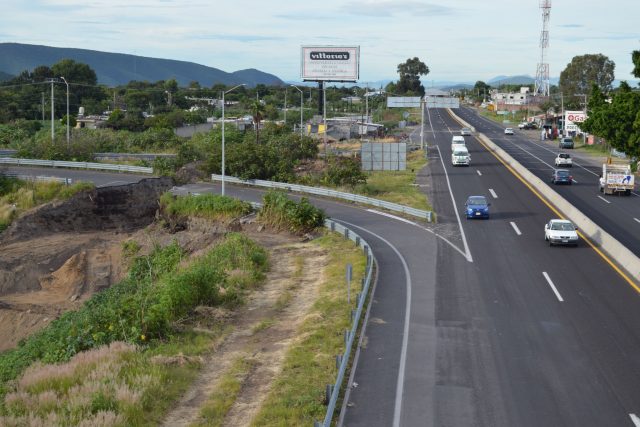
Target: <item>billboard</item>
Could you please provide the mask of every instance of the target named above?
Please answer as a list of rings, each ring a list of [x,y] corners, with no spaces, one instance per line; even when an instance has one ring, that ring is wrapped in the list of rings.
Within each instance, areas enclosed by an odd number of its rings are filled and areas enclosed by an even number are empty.
[[[357,81],[359,77],[359,46],[301,46],[301,77],[303,81]]]
[[[578,125],[586,120],[587,116],[584,111],[565,111],[564,120],[564,124],[565,134],[578,133],[582,133],[582,132]]]

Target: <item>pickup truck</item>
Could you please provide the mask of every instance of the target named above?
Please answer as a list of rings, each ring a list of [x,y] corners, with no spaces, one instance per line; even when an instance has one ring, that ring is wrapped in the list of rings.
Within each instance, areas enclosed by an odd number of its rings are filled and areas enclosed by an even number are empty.
[[[634,188],[634,176],[629,165],[603,164],[602,174],[599,179],[599,188],[601,193],[608,194],[621,193],[628,196],[630,195]]]

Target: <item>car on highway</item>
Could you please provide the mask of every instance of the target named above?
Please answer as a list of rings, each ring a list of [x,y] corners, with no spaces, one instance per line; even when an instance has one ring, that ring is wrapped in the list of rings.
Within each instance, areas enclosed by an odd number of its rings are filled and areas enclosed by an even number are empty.
[[[488,219],[490,214],[489,213],[489,208],[490,204],[487,200],[485,196],[469,196],[465,204],[465,213],[467,219],[476,218],[481,218]]]
[[[505,128],[504,133],[506,135],[514,135],[514,131],[513,128]]]
[[[556,184],[566,184],[571,185],[573,181],[572,177],[569,172],[569,171],[562,169],[554,169],[553,173],[552,174],[551,183]]]
[[[467,127],[462,127],[460,131],[460,135],[465,136],[470,136],[471,134],[471,129]]]
[[[456,135],[452,137],[452,143],[451,147],[452,149],[452,153],[456,148],[460,148],[462,147],[466,148],[466,145],[464,137]]]
[[[572,138],[570,137],[564,137],[560,139],[559,144],[559,148],[564,149],[562,148],[573,149],[574,147],[574,142]]]
[[[544,229],[545,241],[549,242],[550,247],[556,244],[569,245],[577,245],[579,240],[577,232],[578,228],[569,220],[557,219],[552,219],[546,224]]]
[[[556,158],[555,161],[555,166],[558,167],[564,166],[568,167],[572,167],[572,159],[570,154],[566,153],[559,153]]]

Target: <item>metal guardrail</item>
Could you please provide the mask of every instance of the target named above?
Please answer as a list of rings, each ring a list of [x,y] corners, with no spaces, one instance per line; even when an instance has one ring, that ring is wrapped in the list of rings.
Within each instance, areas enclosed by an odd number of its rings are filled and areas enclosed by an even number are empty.
[[[353,345],[367,298],[373,275],[373,268],[376,261],[367,242],[356,233],[344,226],[328,218],[325,222],[325,227],[341,234],[346,238],[354,241],[356,245],[362,249],[366,257],[365,277],[363,283],[361,291],[356,298],[356,310],[352,314],[352,322],[351,329],[345,331],[345,351],[343,355],[338,356],[340,363],[335,383],[327,387],[327,398],[328,402],[326,414],[323,423],[315,422],[315,426],[330,427],[334,414],[337,402],[350,358]]]
[[[58,161],[50,160],[28,159],[23,159],[3,157],[4,158],[0,158],[0,164],[5,164],[23,166],[35,166],[58,167],[66,168],[87,169],[102,170],[122,172],[144,173],[153,174],[153,168],[136,166],[83,162]]]
[[[4,172],[0,171],[0,175],[8,177],[14,178],[25,181],[55,182],[59,182],[68,185],[72,185],[72,178],[65,178],[46,176],[41,176],[23,175],[15,172],[5,171]]]
[[[374,206],[424,219],[431,223],[432,217],[432,212],[413,208],[394,203],[359,195],[318,187],[314,187],[295,184],[258,180],[242,180],[235,177],[225,176],[224,181],[230,183],[280,189],[296,192],[312,194],[327,197],[336,198]],[[212,174],[212,181],[222,181],[222,175]]]

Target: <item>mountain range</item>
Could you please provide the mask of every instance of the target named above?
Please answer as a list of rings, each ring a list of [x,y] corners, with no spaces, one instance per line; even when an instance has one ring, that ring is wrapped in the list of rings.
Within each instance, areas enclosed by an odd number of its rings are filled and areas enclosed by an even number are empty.
[[[245,84],[252,87],[258,84],[273,85],[284,85],[283,81],[276,76],[256,69],[247,69],[228,73],[219,69],[185,61],[155,58],[133,55],[72,48],[59,48],[40,45],[33,45],[17,43],[0,43],[0,81],[19,75],[24,70],[32,70],[39,65],[51,66],[63,59],[69,59],[89,65],[97,73],[98,83],[110,86],[124,85],[133,80],[153,82],[175,78],[180,86],[188,86],[190,82],[197,81],[200,85],[209,87],[215,84],[221,83],[226,85]]]

